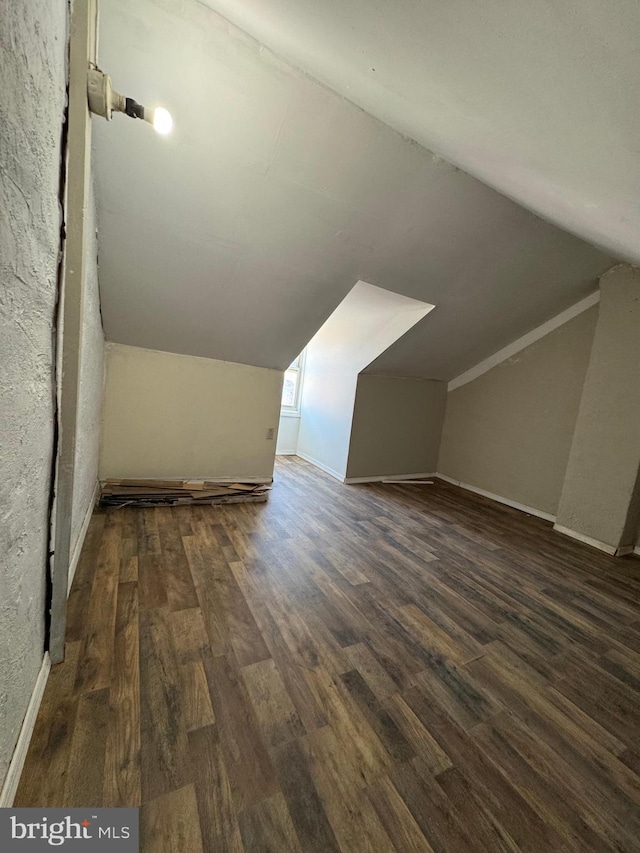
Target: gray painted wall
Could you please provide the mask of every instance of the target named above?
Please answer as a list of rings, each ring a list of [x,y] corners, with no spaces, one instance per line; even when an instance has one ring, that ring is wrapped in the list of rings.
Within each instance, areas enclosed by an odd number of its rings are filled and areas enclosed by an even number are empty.
[[[347,467],[347,478],[402,474],[435,473],[446,400],[446,382],[400,378],[361,374],[358,379]]]
[[[359,281],[323,325],[306,347],[305,372],[301,398],[301,415],[298,437],[298,454],[340,479],[346,476],[355,399],[359,374],[369,363],[421,320],[434,306]]]
[[[78,543],[81,529],[92,500],[97,481],[100,448],[101,412],[104,389],[104,338],[100,310],[100,299],[98,282],[96,216],[95,198],[92,187],[87,215],[86,271],[80,370],[80,383],[78,403],[71,538],[71,554]]]
[[[455,479],[553,515],[557,510],[590,354],[598,312],[596,305],[473,381],[449,393],[439,456],[438,471]]]
[[[46,564],[48,544],[48,507],[53,446],[54,347],[53,342],[60,222],[58,194],[61,126],[64,108],[67,23],[66,0],[24,0],[3,5],[0,32],[0,78],[3,87],[0,102],[0,149],[3,158],[0,173],[0,353],[0,436],[0,715],[0,783],[4,778],[43,656]]]

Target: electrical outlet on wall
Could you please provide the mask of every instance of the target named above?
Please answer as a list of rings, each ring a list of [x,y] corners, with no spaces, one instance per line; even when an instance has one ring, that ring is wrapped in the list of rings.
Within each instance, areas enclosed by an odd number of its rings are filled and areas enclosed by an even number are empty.
[[[267,429],[266,436],[267,440],[273,440],[275,436],[275,427],[271,427]]]

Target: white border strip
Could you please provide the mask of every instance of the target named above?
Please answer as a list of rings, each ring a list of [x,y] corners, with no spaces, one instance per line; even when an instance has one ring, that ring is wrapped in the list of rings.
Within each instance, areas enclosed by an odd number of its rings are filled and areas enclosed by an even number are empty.
[[[503,497],[485,490],[457,480],[441,473],[437,473],[435,476],[447,482],[462,488],[518,510],[554,523],[557,517],[537,509]]]
[[[345,478],[341,474],[325,465],[314,458],[307,455],[299,450],[295,454],[321,470],[343,483],[345,482]]]
[[[615,556],[620,557],[629,555],[633,554],[636,550],[633,545],[627,545],[625,546],[620,546],[616,549]]]
[[[33,733],[38,713],[51,667],[51,662],[47,651],[44,655],[43,660],[27,709],[0,796],[0,808],[8,808],[12,806],[24,766],[29,746]]]
[[[390,474],[375,476],[352,478],[344,478],[344,484],[357,484],[381,482],[392,479],[400,481],[405,480],[410,480],[431,478],[437,476],[433,473],[418,473],[414,474],[402,474],[398,475]]]
[[[67,594],[69,594],[75,574],[84,542],[92,515],[100,496],[101,487],[99,481],[96,481],[96,485],[93,492],[91,500],[87,508],[81,529],[77,540],[75,544],[69,567],[68,580],[68,587]]]
[[[447,387],[449,392],[472,381],[561,326],[580,314],[597,304],[600,300],[600,290],[592,294],[526,334],[506,347],[498,351],[486,359],[449,382]]]
[[[413,479],[438,478],[451,484],[493,500],[499,503],[553,523],[554,530],[569,537],[598,549],[611,555],[624,556],[631,553],[640,556],[640,544],[634,548],[630,546],[616,549],[604,543],[556,524],[556,516],[512,500],[440,473],[424,473],[409,475],[382,475],[377,477],[355,478],[342,478],[337,472],[298,450],[296,454],[306,461],[324,471],[346,485],[364,483],[381,482],[385,479]]]
[[[626,556],[632,554],[636,554],[640,556],[640,546],[627,545],[623,546],[615,547],[560,525],[555,524],[553,529],[558,532],[613,556],[620,557]]]
[[[558,524],[554,524],[554,530],[560,533],[604,552],[612,556],[616,554],[616,548],[605,543]]]

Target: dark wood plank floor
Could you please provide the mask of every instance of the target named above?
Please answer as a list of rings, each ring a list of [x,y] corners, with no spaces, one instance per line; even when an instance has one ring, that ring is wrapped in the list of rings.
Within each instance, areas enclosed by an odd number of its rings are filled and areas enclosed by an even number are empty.
[[[71,594],[66,662],[52,670],[17,797],[17,806],[141,806],[142,845],[145,851],[287,853],[455,851],[640,851],[640,560],[616,560],[552,532],[549,524],[442,483],[431,486],[344,486],[296,458],[279,461],[272,496],[267,505],[100,511],[94,515]]]

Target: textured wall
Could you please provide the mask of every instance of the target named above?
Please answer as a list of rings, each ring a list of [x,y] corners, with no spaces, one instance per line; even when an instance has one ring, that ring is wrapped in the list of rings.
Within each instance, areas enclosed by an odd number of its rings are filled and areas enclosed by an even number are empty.
[[[561,526],[604,543],[612,548],[634,545],[639,501],[634,496],[640,468],[640,269],[620,264],[600,279],[601,298],[597,325],[564,483],[557,522]]]
[[[65,97],[67,6],[66,0],[16,0],[2,5],[0,33],[0,150],[2,157],[0,176],[0,394],[3,403],[0,409],[0,598],[0,782],[4,777],[42,659],[44,636],[45,580],[48,540],[48,508],[53,440],[53,333],[60,220],[58,196],[61,124]]]
[[[403,474],[434,473],[436,469],[446,397],[446,382],[377,376],[370,374],[361,374],[358,379],[347,468],[347,477],[361,477]]]
[[[450,392],[448,396],[438,467],[438,472],[506,498],[553,515],[557,510],[591,348],[598,309],[593,307],[474,380]]]
[[[267,439],[267,430],[278,426],[283,375],[281,371],[113,344],[107,344],[107,375],[100,477],[145,478],[271,478],[273,471],[276,441]]]
[[[78,543],[78,538],[96,486],[100,451],[101,411],[104,387],[104,339],[101,320],[98,281],[95,197],[92,189],[87,213],[86,271],[80,369],[80,383],[78,404],[71,539],[71,554]]]

